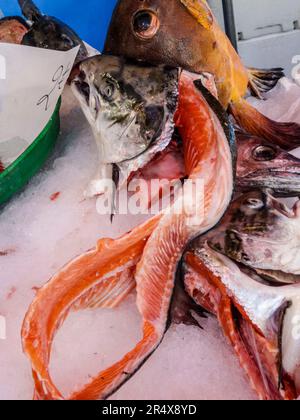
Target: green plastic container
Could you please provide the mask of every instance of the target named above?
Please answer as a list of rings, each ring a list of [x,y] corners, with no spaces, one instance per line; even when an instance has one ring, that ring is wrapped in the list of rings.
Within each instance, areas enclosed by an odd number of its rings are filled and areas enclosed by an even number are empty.
[[[55,110],[47,125],[37,138],[20,157],[3,172],[0,175],[0,204],[2,204],[9,200],[14,194],[21,190],[36,173],[41,169],[54,147],[60,131],[60,123],[59,112],[61,104],[61,99],[59,99]]]

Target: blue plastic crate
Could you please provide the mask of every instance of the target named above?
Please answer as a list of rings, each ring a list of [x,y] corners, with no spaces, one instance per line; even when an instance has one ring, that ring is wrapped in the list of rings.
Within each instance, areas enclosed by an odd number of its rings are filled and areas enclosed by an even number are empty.
[[[83,1],[67,0],[36,0],[35,2],[45,14],[55,16],[69,24],[84,40],[96,48],[102,50],[109,22],[117,0],[87,0]],[[20,14],[20,11],[17,0],[0,0],[0,7],[5,15],[13,15]]]

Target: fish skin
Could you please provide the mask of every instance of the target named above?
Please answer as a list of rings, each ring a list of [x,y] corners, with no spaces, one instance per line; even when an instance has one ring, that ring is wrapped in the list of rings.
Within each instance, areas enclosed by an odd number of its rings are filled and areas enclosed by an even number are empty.
[[[300,394],[299,368],[300,364],[300,338],[295,335],[295,320],[299,319],[300,309],[300,285],[287,285],[280,287],[273,286],[248,275],[240,269],[236,263],[211,248],[207,243],[203,242],[185,255],[185,285],[188,292],[200,306],[205,305],[213,314],[217,316],[222,330],[233,348],[254,389],[261,400],[296,400]]]
[[[22,40],[22,45],[60,51],[68,51],[80,45],[80,49],[76,58],[76,62],[81,61],[89,55],[83,42],[73,29],[72,29],[66,24],[55,17],[45,16],[37,7],[32,0],[18,0],[20,6],[23,14],[27,18],[32,21],[32,25]]]
[[[210,28],[203,26],[180,0],[169,0],[165,2],[158,0],[147,0],[143,2],[135,0],[121,0],[116,7],[106,41],[104,52],[119,55],[124,55],[130,58],[143,60],[149,62],[164,64],[183,68],[189,71],[198,73],[207,72],[213,74],[215,78],[220,102],[225,108],[232,101],[246,94],[249,79],[248,73],[230,42],[221,29],[206,2],[200,1],[196,2],[203,20],[210,20]],[[152,38],[144,40],[139,38],[132,30],[132,18],[140,10],[149,10],[155,12],[160,20],[160,27],[156,35]]]
[[[263,98],[264,93],[272,89],[283,75],[282,69],[259,70],[251,68],[246,68],[224,32],[219,25],[206,0],[170,0],[166,1],[156,0],[119,0],[113,15],[104,49],[104,53],[119,55],[134,59],[157,64],[166,64],[171,66],[180,67],[191,72],[199,73],[206,72],[211,73],[215,78],[220,104],[234,116],[238,124],[251,134],[259,136],[275,144],[279,144],[290,150],[300,144],[300,126],[295,123],[280,123],[270,120],[255,109],[244,99],[248,89],[259,98]]]
[[[231,199],[233,188],[232,160],[229,142],[220,122],[203,97],[196,89],[193,80],[188,75],[182,74],[180,84],[180,99],[176,123],[183,139],[190,179],[195,181],[203,176],[205,188],[204,216],[196,214],[193,200],[188,200],[182,213],[178,214],[171,209],[167,209],[159,215],[117,240],[100,240],[97,248],[78,258],[67,266],[39,291],[25,318],[22,331],[23,347],[32,364],[35,387],[35,399],[63,399],[63,396],[52,381],[48,367],[53,339],[55,334],[63,321],[74,306],[78,309],[88,307],[90,302],[100,302],[100,307],[106,307],[107,299],[112,308],[116,297],[118,303],[135,284],[130,279],[130,273],[134,273],[134,279],[137,284],[137,304],[143,318],[143,338],[139,344],[119,362],[98,375],[83,389],[71,395],[70,400],[86,400],[107,398],[134,374],[161,343],[167,327],[177,268],[188,242],[197,235],[210,229],[217,223],[224,213]],[[120,294],[121,277],[124,271],[130,271],[124,295]],[[114,278],[111,290],[107,294],[107,288],[112,277]],[[174,209],[181,203],[184,197],[180,195]]]
[[[167,147],[172,139],[174,128],[174,119],[178,98],[178,88],[179,70],[170,68],[140,65],[125,60],[119,57],[100,55],[88,59],[80,63],[74,70],[71,82],[73,92],[78,100],[87,119],[92,128],[99,152],[99,163],[97,173],[90,185],[85,195],[89,197],[101,194],[103,190],[102,178],[111,180],[112,166],[119,169],[120,186],[126,183],[131,174],[143,168],[156,155]]]
[[[281,197],[296,197],[300,196],[300,160],[274,144],[272,144],[258,137],[253,136],[237,131],[238,157],[237,177],[236,184],[237,188],[244,192],[261,189],[270,189],[274,195]]]

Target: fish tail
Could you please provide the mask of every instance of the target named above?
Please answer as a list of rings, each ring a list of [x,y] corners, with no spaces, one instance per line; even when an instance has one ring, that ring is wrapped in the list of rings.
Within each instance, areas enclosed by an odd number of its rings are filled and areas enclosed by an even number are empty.
[[[43,15],[40,10],[35,4],[32,0],[18,0],[19,5],[22,11],[22,14],[29,20],[33,22],[37,21]]]
[[[143,338],[132,351],[127,354],[124,358],[103,372],[82,390],[72,395],[71,400],[91,400],[106,399],[131,378],[131,377],[151,355],[159,345],[162,339],[162,334],[159,334],[151,323],[145,321],[143,329]]]
[[[292,150],[295,148],[300,146],[300,125],[296,123],[290,122],[286,123],[273,121],[262,114],[245,100],[241,98],[239,101],[231,103],[230,107],[230,111],[234,117],[238,125],[251,135],[258,136],[287,150]]]
[[[1,160],[0,158],[0,173],[4,172],[5,168],[5,167],[2,161]]]
[[[284,69],[280,68],[264,69],[248,68],[249,80],[249,88],[253,96],[260,99],[264,99],[264,94],[268,92],[274,88],[277,84],[280,79],[285,76]]]

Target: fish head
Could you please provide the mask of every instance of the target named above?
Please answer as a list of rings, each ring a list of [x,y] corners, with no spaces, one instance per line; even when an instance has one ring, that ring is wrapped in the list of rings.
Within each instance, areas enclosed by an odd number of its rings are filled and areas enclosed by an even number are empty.
[[[238,143],[238,157],[237,180],[237,187],[243,191],[261,189],[271,189],[275,195],[284,197],[300,196],[300,160],[292,155],[283,150],[277,145],[268,143],[262,139],[242,133],[238,133],[237,137]]]
[[[178,71],[161,67],[145,66],[136,65],[118,57],[102,55],[90,58],[80,64],[78,68],[78,74],[72,82],[73,91],[80,103],[86,117],[92,127],[100,153],[101,163],[121,163],[135,158],[146,152],[152,144],[159,139],[169,118],[175,111],[177,105],[172,92],[177,83]]]
[[[214,21],[212,13],[206,1],[202,0],[170,0],[166,1],[156,0],[120,0],[113,15],[105,46],[105,53],[114,54],[158,64],[165,64],[177,67],[181,67],[187,70],[197,72],[206,70],[204,66],[207,55],[206,47],[212,49],[214,35],[210,29]]]
[[[196,245],[185,255],[183,267],[185,289],[198,305],[205,308],[209,312],[216,315],[225,334],[234,348],[238,357],[250,380],[251,384],[262,400],[268,400],[297,399],[300,394],[300,339],[299,332],[300,284],[286,285],[275,285],[266,282],[253,271],[245,271],[241,266],[224,255],[214,250],[203,240]],[[224,305],[228,305],[228,310],[224,310]]]
[[[211,246],[233,260],[255,270],[271,280],[282,282],[299,282],[300,266],[300,236],[299,232],[300,222],[300,201],[296,202],[293,208],[288,207],[269,192],[256,191],[245,194],[233,202],[220,228],[213,234],[209,240]]]
[[[76,60],[77,62],[81,61],[87,57],[87,51],[85,46],[77,34],[67,25],[55,17],[45,16],[40,16],[32,25],[23,39],[22,44],[28,46],[59,51],[68,51],[80,45],[80,49]]]

